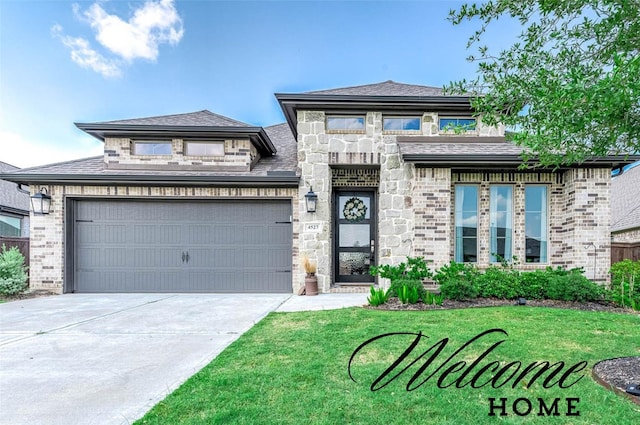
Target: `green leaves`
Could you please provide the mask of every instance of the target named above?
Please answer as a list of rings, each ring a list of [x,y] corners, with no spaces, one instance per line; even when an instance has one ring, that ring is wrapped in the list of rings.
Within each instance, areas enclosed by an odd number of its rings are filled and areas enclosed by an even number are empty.
[[[517,0],[496,0],[477,5],[464,5],[450,14],[449,20],[455,25],[467,20],[478,20],[481,27],[469,37],[469,48],[478,44],[488,26],[502,16],[518,19],[525,28],[511,47],[493,55],[485,46],[477,46],[478,54],[468,58],[478,64],[476,79],[451,83],[446,89],[451,94],[473,94],[472,105],[485,123],[491,126],[501,122],[507,126],[511,140],[525,149],[525,159],[536,159],[545,166],[579,163],[595,157],[612,154],[629,155],[640,151],[640,0],[539,0],[528,2]]]

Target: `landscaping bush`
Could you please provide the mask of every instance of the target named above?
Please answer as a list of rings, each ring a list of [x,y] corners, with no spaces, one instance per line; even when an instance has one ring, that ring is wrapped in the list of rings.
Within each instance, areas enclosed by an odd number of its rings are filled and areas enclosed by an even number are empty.
[[[389,290],[389,297],[399,297],[400,291],[404,288],[402,287],[407,287],[407,291],[416,291],[419,299],[426,300],[426,290],[423,285],[422,280],[412,279],[397,279],[392,281]]]
[[[440,284],[441,295],[446,299],[453,300],[467,300],[475,298],[478,296],[478,291],[471,281],[462,276],[458,277],[452,277],[445,280]]]
[[[424,281],[422,280],[432,277],[432,273],[423,257],[414,257],[416,258],[407,257],[407,263],[403,262],[397,265],[389,265],[373,266],[369,269],[371,275],[390,279],[392,283],[397,280],[404,279]]]
[[[558,273],[549,280],[546,292],[547,298],[556,300],[585,302],[590,301],[602,301],[604,294],[604,288],[583,276],[580,270],[573,270],[565,274]]]
[[[0,294],[7,295],[15,295],[23,292],[28,288],[27,280],[27,276],[24,257],[19,250],[15,247],[8,249],[3,244],[0,252]]]
[[[373,306],[378,306],[384,304],[388,301],[389,295],[388,291],[381,288],[376,290],[372,285],[370,291],[370,295],[368,299],[369,304]]]
[[[640,311],[640,260],[634,261],[627,259],[616,263],[612,266],[610,271],[611,275],[610,298],[615,302],[623,306],[631,307]]]
[[[480,273],[474,265],[465,263],[460,263],[452,261],[448,264],[443,266],[437,270],[433,277],[434,281],[440,285],[446,281],[453,278],[463,278],[473,283],[480,274]]]
[[[415,286],[410,287],[405,284],[398,291],[398,297],[400,301],[404,304],[416,304],[420,298],[419,292],[417,287]]]
[[[537,300],[546,298],[546,289],[549,285],[549,281],[554,275],[552,270],[549,269],[545,270],[538,270],[530,272],[524,272],[520,273],[518,286],[519,290],[519,297],[523,297],[527,299],[535,299]]]
[[[490,266],[485,272],[477,277],[475,281],[479,296],[486,298],[516,299],[522,291],[520,289],[519,272],[510,267],[500,266]]]

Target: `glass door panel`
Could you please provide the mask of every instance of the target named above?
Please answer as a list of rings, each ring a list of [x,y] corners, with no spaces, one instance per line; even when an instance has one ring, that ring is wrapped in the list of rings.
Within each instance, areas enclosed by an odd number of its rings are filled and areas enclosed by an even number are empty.
[[[375,200],[373,191],[338,191],[334,199],[334,234],[335,248],[334,253],[335,277],[336,283],[373,283],[374,279],[368,272],[375,259]]]

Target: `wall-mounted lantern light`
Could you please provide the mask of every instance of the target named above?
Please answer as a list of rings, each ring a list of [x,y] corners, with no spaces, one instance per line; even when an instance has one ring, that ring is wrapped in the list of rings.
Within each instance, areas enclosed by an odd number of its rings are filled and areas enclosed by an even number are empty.
[[[40,191],[31,196],[32,210],[34,214],[39,215],[49,214],[50,210],[51,202],[51,197],[45,187],[41,187]]]
[[[317,200],[317,196],[313,191],[312,187],[311,187],[309,192],[305,195],[306,207],[308,213],[312,213],[316,212]]]

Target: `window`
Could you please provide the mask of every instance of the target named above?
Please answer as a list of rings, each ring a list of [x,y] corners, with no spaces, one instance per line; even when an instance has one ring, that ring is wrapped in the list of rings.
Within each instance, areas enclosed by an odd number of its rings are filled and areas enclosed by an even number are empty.
[[[476,118],[439,118],[439,131],[474,131],[476,128]]]
[[[0,236],[13,237],[21,237],[22,220],[21,218],[13,217],[12,216],[0,215]]]
[[[388,131],[420,131],[420,117],[383,117],[383,130]]]
[[[528,263],[547,263],[547,186],[540,186],[532,185],[525,187],[525,261]]]
[[[190,156],[224,156],[225,152],[224,147],[224,142],[185,142],[185,155]]]
[[[136,141],[133,145],[133,155],[172,155],[172,142],[154,142]]]
[[[365,130],[365,116],[327,116],[326,120],[327,130]]]
[[[455,189],[455,261],[460,262],[477,262],[478,211],[478,187],[469,185],[458,185]]]
[[[513,190],[512,186],[495,185],[490,187],[490,254],[491,262],[497,262],[501,259],[512,260],[512,229],[513,201],[512,196]]]

